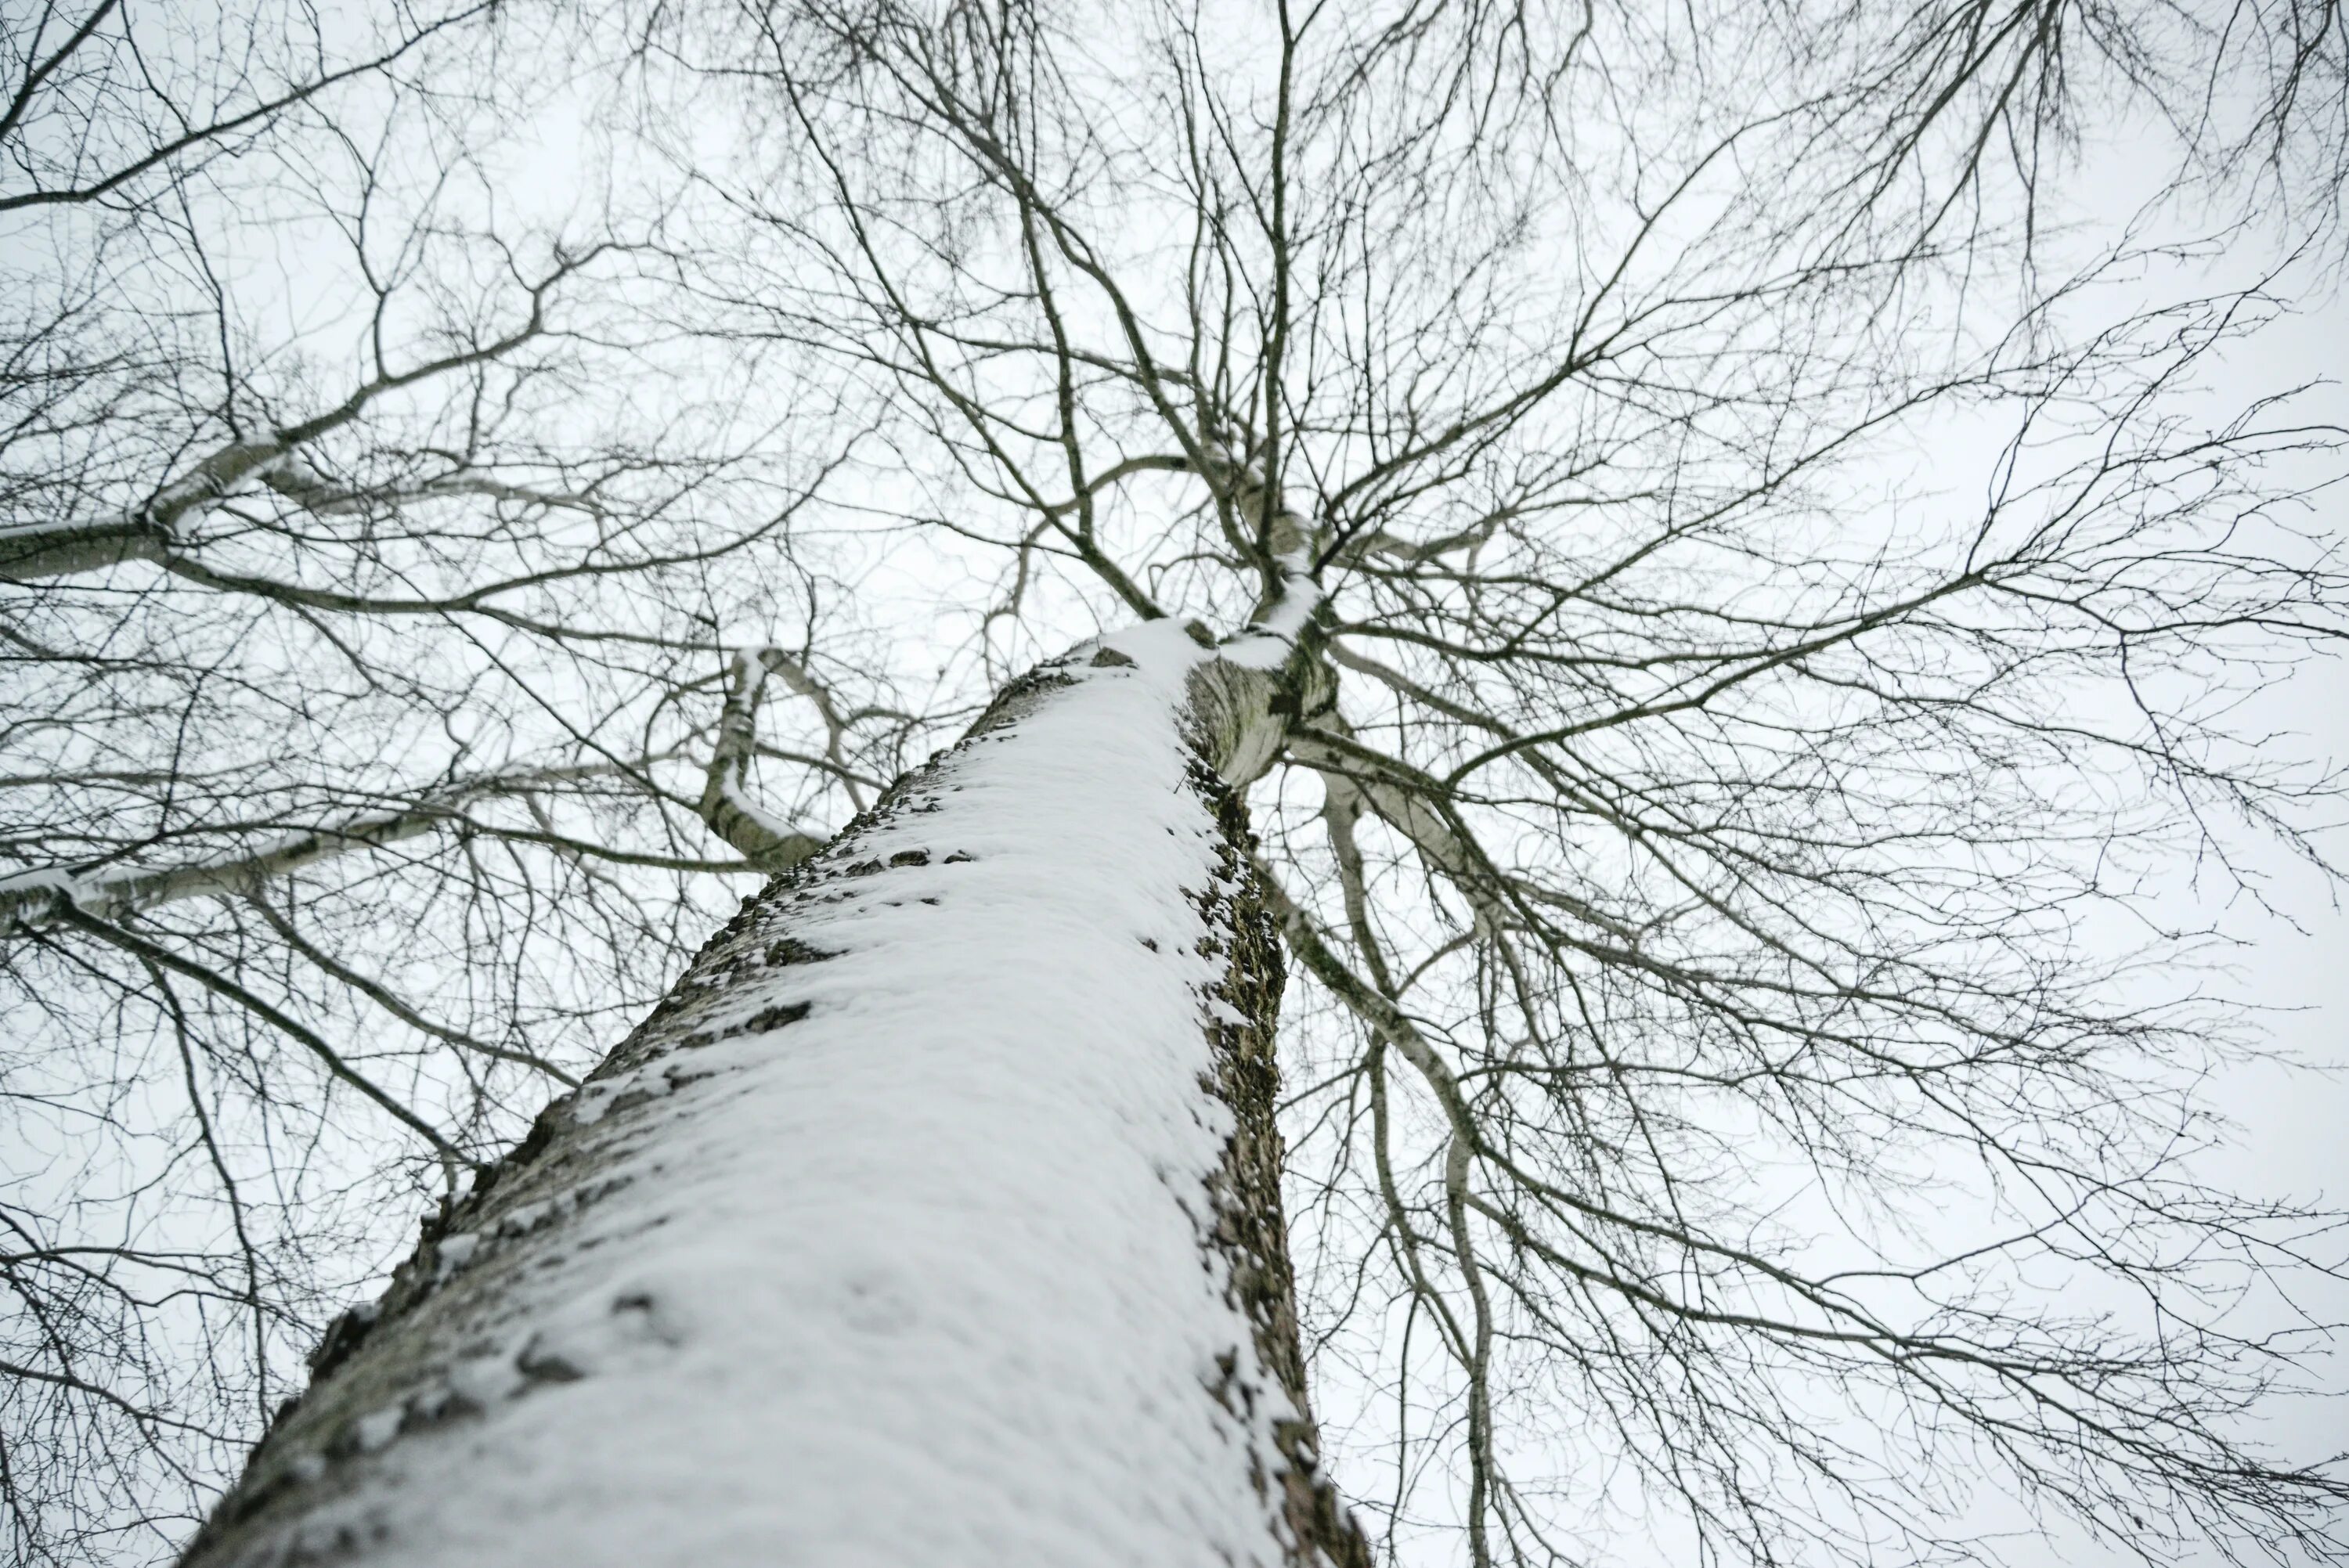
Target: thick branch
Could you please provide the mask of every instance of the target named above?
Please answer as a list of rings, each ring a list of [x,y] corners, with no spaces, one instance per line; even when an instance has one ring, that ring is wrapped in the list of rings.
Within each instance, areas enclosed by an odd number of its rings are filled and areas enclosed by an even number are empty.
[[[106,921],[181,900],[207,896],[241,896],[326,860],[419,837],[460,819],[459,809],[471,800],[522,794],[547,787],[635,771],[639,765],[607,763],[495,773],[429,791],[409,809],[360,816],[286,837],[253,852],[151,871],[42,869],[0,880],[0,923],[33,927],[61,919],[70,909]]]
[[[781,650],[772,647],[740,653],[734,658],[698,812],[712,831],[761,871],[781,871],[809,858],[827,841],[799,831],[763,811],[748,794],[748,768],[757,748],[756,714],[769,673],[780,673],[799,691],[815,700],[831,733],[833,758],[836,762],[841,725],[832,704],[804,670]]]

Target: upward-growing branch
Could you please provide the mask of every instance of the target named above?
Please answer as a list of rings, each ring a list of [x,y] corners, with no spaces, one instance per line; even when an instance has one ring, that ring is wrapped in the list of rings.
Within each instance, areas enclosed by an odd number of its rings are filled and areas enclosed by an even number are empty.
[[[761,871],[780,872],[821,850],[823,841],[801,832],[767,815],[750,797],[749,769],[757,748],[757,714],[767,677],[779,673],[817,704],[827,727],[830,757],[837,764],[842,724],[830,701],[799,665],[781,649],[770,647],[738,653],[730,663],[725,698],[698,810],[710,830]]]

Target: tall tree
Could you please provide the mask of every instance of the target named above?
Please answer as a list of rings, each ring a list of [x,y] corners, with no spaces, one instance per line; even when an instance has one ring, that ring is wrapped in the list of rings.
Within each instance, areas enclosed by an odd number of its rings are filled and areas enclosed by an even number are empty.
[[[328,1337],[311,1392],[286,1412],[187,1561],[256,1563],[351,1552],[400,1562],[926,1559],[1369,1563],[1368,1548],[1319,1470],[1281,1216],[1273,1045],[1282,966],[1237,794],[1272,758],[1311,661],[1299,646],[1308,601],[1211,651],[1162,620],[1013,682],[955,751],[901,779],[871,815],[747,904],[644,1025],[434,1225],[386,1296]]]
[[[1337,1446],[1381,1552],[1443,1527],[1475,1564],[1588,1556],[1634,1507],[1703,1554],[1760,1562],[1995,1557],[1975,1481],[2143,1555],[2340,1553],[2338,1471],[2254,1446],[2247,1418],[2329,1324],[2271,1315],[2328,1256],[2316,1212],[2209,1188],[2186,1154],[2209,1130],[2199,1085],[2257,1043],[2109,931],[2174,848],[2269,835],[2333,874],[2309,830],[2342,782],[2251,729],[2236,699],[2344,634],[2339,545],[2298,507],[2338,477],[2338,426],[2302,397],[2212,412],[2196,378],[2286,307],[2291,270],[2226,275],[2237,256],[2332,245],[2347,97],[2337,10],[2033,4],[1678,8],[657,5],[573,44],[604,69],[605,223],[647,263],[601,298],[595,346],[636,328],[636,397],[709,373],[648,345],[759,349],[716,385],[842,464],[753,549],[695,579],[729,608],[616,676],[612,713],[695,714],[691,742],[636,753],[628,787],[770,866],[813,847],[768,792],[897,770],[864,759],[930,737],[1002,687],[975,735],[748,905],[638,1032],[438,1218],[380,1304],[346,1321],[196,1551],[205,1562],[347,1549],[394,1557],[783,1553],[1342,1560],[1358,1551],[1320,1478],[1302,1380],[1308,1346],[1371,1388],[1389,1431]],[[1285,1040],[1304,1342],[1270,1183],[1268,920],[1299,981]],[[45,925],[127,955],[160,1027],[181,954],[77,872]],[[823,743],[765,758],[753,719],[778,676]],[[2144,148],[2108,222],[2065,222],[2120,137]],[[220,888],[199,883],[177,944],[210,941]],[[479,1159],[495,1119],[448,1133],[413,1133]],[[642,854],[577,830],[566,854]],[[556,508],[511,518],[525,553]],[[386,611],[352,592],[313,615]],[[780,557],[798,592],[757,598]]]
[[[9,8],[0,130],[0,649],[6,674],[0,789],[0,1150],[1,1558],[36,1563],[174,1550],[299,1373],[301,1354],[403,1230],[380,1221],[448,1191],[595,1063],[614,1020],[651,1004],[727,907],[727,880],[790,857],[789,836],[709,829],[752,734],[720,737],[731,634],[802,598],[771,555],[792,515],[834,460],[665,372],[662,329],[615,303],[657,267],[657,213],[633,226],[531,183],[570,70],[523,6],[391,7],[377,17],[297,5],[160,5]],[[841,646],[764,655],[813,700],[768,704],[763,745],[812,758],[803,798],[769,800],[775,818],[863,798],[862,777],[895,773],[901,720],[834,709],[820,684]],[[525,91],[506,77],[509,48],[537,68]]]

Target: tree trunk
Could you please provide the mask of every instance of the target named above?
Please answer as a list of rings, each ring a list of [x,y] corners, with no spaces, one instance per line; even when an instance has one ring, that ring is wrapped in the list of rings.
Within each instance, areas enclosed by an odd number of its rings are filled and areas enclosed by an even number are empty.
[[[1234,785],[1264,767],[1263,725],[1278,680],[1208,654],[1156,622],[1023,676],[953,750],[909,775],[821,854],[773,880],[708,945],[670,995],[575,1094],[548,1109],[522,1144],[434,1220],[381,1301],[340,1321],[316,1355],[313,1387],[287,1408],[188,1552],[187,1563],[1063,1564],[1368,1564],[1367,1549],[1316,1468],[1280,1207],[1273,1033],[1283,975]]]

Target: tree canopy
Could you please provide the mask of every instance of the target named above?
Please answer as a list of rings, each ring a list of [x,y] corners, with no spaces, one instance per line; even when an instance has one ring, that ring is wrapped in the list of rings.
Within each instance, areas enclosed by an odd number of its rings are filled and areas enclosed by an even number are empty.
[[[2230,354],[2334,288],[2349,123],[2349,24],[2322,0],[1636,5],[744,3],[402,7],[383,17],[110,1],[9,13],[0,131],[0,635],[8,666],[0,818],[5,1489],[12,1552],[32,1562],[169,1551],[285,1394],[326,1319],[395,1246],[417,1198],[451,1192],[619,1036],[760,875],[801,860],[1023,669],[1106,627],[1164,617],[1225,633],[1309,601],[1300,696],[1249,802],[1289,954],[1290,1213],[1319,1368],[1347,1401],[1334,1470],[1383,1552],[1486,1563],[1628,1559],[1991,1561],[2013,1549],[1999,1499],[2139,1555],[2338,1560],[2342,1472],[2258,1444],[2251,1419],[2331,1335],[2320,1287],[2344,1268],[2333,1213],[2207,1180],[2210,1079],[2263,1047],[2256,1026],[2178,967],[2193,937],[2145,923],[2153,884],[2184,855],[2260,890],[2240,856],[2269,843],[2337,879],[2323,834],[2345,779],[2244,703],[2349,634],[2338,393],[2279,386],[2238,407],[2209,390]]]

